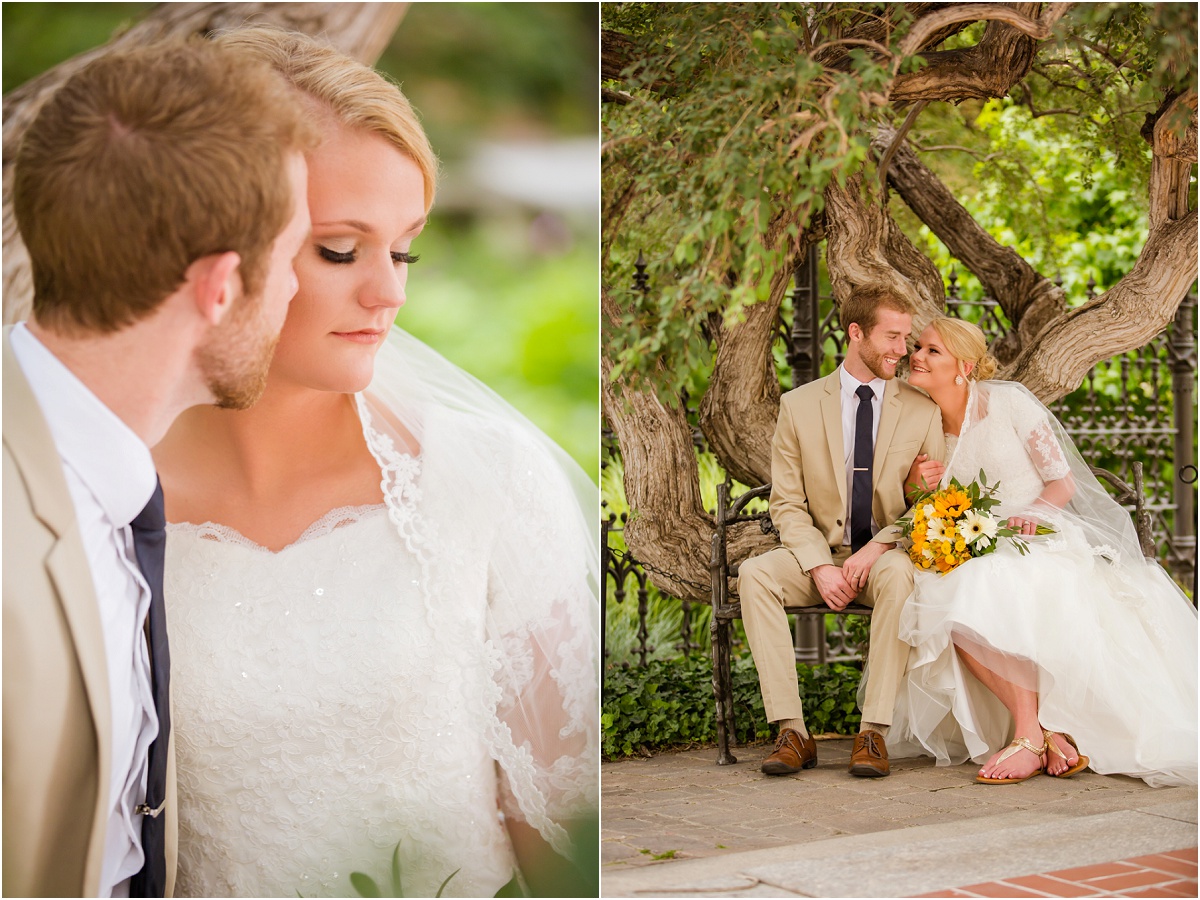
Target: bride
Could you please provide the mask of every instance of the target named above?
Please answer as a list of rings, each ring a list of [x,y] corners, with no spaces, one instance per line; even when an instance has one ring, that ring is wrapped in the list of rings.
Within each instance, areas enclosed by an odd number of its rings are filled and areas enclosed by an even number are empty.
[[[983,472],[989,485],[999,484],[997,517],[1028,536],[1028,556],[1003,540],[993,554],[970,560],[945,575],[917,570],[914,592],[901,615],[900,637],[913,646],[887,743],[894,756],[932,754],[940,764],[960,764],[969,757],[983,763],[977,781],[995,784],[1015,783],[1040,772],[1064,778],[1084,769],[1135,776],[1152,785],[1197,783],[1197,621],[1195,609],[1157,563],[1143,559],[1130,517],[1099,484],[1055,417],[1019,383],[988,380],[996,368],[980,329],[958,319],[939,317],[924,330],[912,355],[910,383],[927,391],[939,406],[947,436],[947,464],[918,460],[910,474],[910,483],[971,483]],[[1051,535],[1035,535],[1040,521],[1056,530]]]
[[[183,415],[155,453],[167,500],[168,532],[165,594],[170,631],[180,813],[178,894],[200,896],[348,895],[354,870],[388,887],[396,852],[403,889],[408,896],[492,896],[519,871],[530,885],[563,869],[572,850],[571,825],[594,817],[598,790],[597,710],[598,558],[596,488],[556,445],[486,388],[393,325],[433,195],[437,164],[411,107],[396,87],[370,69],[301,35],[254,27],[218,39],[272,63],[305,98],[325,138],[308,157],[311,240],[295,261],[298,286],[260,402],[247,412],[198,407]]]

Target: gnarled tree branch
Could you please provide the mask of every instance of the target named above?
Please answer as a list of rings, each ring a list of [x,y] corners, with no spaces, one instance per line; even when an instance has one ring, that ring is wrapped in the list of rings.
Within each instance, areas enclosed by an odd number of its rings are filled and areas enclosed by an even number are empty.
[[[1196,276],[1197,215],[1194,210],[1183,218],[1163,225],[1152,232],[1133,269],[1106,293],[1050,322],[1037,341],[1027,346],[1004,376],[1022,383],[1047,404],[1078,388],[1094,363],[1145,345],[1168,326]]]
[[[620,393],[612,379],[612,361],[602,354],[602,407],[605,418],[616,434],[624,464],[626,497],[631,513],[625,527],[625,541],[659,589],[674,596],[704,603],[709,597],[709,560],[714,523],[701,501],[697,463],[685,409],[668,407],[657,398],[653,387],[641,387],[625,375],[619,379]],[[739,559],[773,546],[774,540],[745,524],[732,532],[730,547],[732,558]],[[619,327],[620,311],[606,290],[601,291],[602,315],[610,327]]]
[[[932,317],[944,309],[945,298],[941,276],[927,256],[916,249],[896,224],[884,207],[864,195],[862,188],[863,175],[859,174],[847,180],[845,188],[833,183],[825,190],[826,209],[827,263],[835,301],[840,305],[858,288],[870,286],[884,288],[909,300],[918,309],[913,324],[914,334],[919,332]]]
[[[935,11],[917,21],[901,46],[901,58],[912,56],[923,44],[924,36],[951,23],[991,19],[980,41],[973,47],[923,53],[926,65],[914,72],[896,76],[888,98],[894,103],[922,100],[949,100],[957,102],[969,98],[985,99],[1003,96],[1028,73],[1035,57],[1037,41],[1049,35],[1050,29],[1070,4],[1051,4],[1037,22],[1049,23],[1039,27],[1029,16],[1036,14],[1039,3],[1022,3],[1007,5],[984,3],[965,3]]]
[[[952,254],[977,276],[988,295],[996,300],[1015,327],[993,351],[1003,364],[1012,362],[1024,347],[1029,345],[1050,320],[1062,314],[1066,308],[1065,295],[1060,288],[1040,274],[1013,250],[1000,244],[982,228],[932,171],[925,167],[906,143],[900,142],[888,172],[889,183],[913,211],[943,242]],[[882,147],[896,145],[895,130],[884,124],[877,131],[872,147],[878,153]]]

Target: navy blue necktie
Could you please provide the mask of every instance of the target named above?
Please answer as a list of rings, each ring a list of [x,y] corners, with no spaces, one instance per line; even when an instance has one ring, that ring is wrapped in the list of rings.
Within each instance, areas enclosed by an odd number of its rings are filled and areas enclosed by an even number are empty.
[[[850,531],[852,551],[856,551],[871,541],[872,469],[874,452],[873,439],[873,417],[872,402],[875,394],[868,385],[860,385],[855,392],[860,401],[857,406],[854,439]]]
[[[165,822],[162,812],[165,801],[167,754],[170,733],[169,682],[170,665],[163,595],[163,580],[165,549],[165,518],[162,487],[160,482],[147,505],[131,524],[137,561],[151,592],[148,620],[150,647],[152,689],[159,726],[158,735],[149,747],[146,802],[136,810],[142,813],[142,846],[145,858],[144,866],[130,881],[130,897],[164,897],[166,881],[165,842]]]

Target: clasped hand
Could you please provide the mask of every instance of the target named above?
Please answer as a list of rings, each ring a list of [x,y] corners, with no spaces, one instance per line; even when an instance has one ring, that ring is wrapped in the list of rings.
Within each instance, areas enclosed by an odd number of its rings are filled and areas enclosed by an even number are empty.
[[[840,566],[828,564],[815,567],[809,571],[819,594],[829,608],[836,611],[842,610],[854,600],[867,583],[870,571],[875,563],[891,546],[871,541],[854,553]]]
[[[906,493],[910,500],[916,495],[910,490],[910,486],[915,485],[917,493],[934,490],[940,482],[946,468],[945,463],[936,459],[930,459],[928,454],[922,453],[916,457],[910,469],[905,483]]]

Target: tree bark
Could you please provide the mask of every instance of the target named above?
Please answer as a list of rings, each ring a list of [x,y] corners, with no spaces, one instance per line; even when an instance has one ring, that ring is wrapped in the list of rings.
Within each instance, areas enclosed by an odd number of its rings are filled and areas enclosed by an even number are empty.
[[[1039,3],[994,4],[990,3],[967,3],[953,5],[931,12],[917,21],[901,46],[901,55],[906,58],[918,52],[930,36],[957,23],[990,20],[980,41],[973,47],[923,53],[926,64],[917,71],[896,76],[888,98],[893,104],[919,100],[949,100],[957,102],[969,98],[986,99],[1003,96],[1029,72],[1034,60],[1038,41],[1048,37],[1051,29],[1071,4],[1050,3],[1039,19],[1029,18],[1038,14]]]
[[[709,562],[714,521],[701,502],[697,462],[686,414],[682,404],[672,409],[661,402],[652,387],[640,387],[627,376],[612,382],[612,361],[602,353],[602,408],[604,417],[616,435],[624,464],[624,485],[630,513],[623,533],[628,547],[645,568],[652,583],[667,594],[697,602],[707,602],[710,595]],[[776,542],[750,522],[731,529],[729,545],[731,558],[739,559],[774,546]],[[620,312],[606,290],[601,291],[602,314],[612,327],[618,326]]]
[[[883,206],[862,193],[862,173],[848,179],[845,188],[833,183],[825,190],[826,208],[827,262],[835,301],[840,305],[857,289],[868,287],[884,288],[909,300],[917,309],[913,324],[914,334],[918,333],[930,319],[944,309],[945,299],[941,277],[932,262],[912,245]]]
[[[986,293],[997,301],[1014,327],[992,350],[1002,364],[1011,364],[1024,347],[1030,345],[1047,324],[1066,310],[1065,294],[1059,287],[1039,273],[1012,249],[1002,245],[983,229],[938,178],[919,159],[906,143],[902,142],[896,149],[888,170],[888,181],[908,206],[944,243],[952,255],[963,263],[980,281]],[[895,129],[883,124],[872,143],[873,149],[881,155],[895,140]]]
[[[756,486],[770,481],[771,447],[780,396],[780,389],[771,351],[777,324],[780,305],[791,279],[790,271],[783,267],[771,276],[769,299],[748,307],[744,321],[717,329],[716,354],[711,378],[699,408],[699,424],[712,450],[730,477],[744,484]]]
[[[116,48],[145,44],[168,37],[202,35],[247,24],[269,24],[326,38],[343,51],[365,63],[373,64],[383,52],[408,8],[410,3],[273,3],[253,2],[249,3],[160,3],[141,21],[114,37],[109,43],[72,58],[9,92],[3,103],[3,320],[6,325],[27,318],[32,302],[32,282],[27,253],[18,231],[12,209],[12,168],[23,134],[47,98],[69,77],[93,59]]]
[[[1183,218],[1163,225],[1152,232],[1133,269],[1107,292],[1051,322],[1037,340],[1025,349],[1003,377],[1021,382],[1047,404],[1078,388],[1094,363],[1143,346],[1167,327],[1197,275],[1197,216],[1195,210]]]
[[[791,282],[791,267],[782,267],[770,275],[768,298],[748,308],[743,321],[728,325],[719,322],[714,334],[715,356],[712,375],[699,408],[699,424],[713,452],[729,476],[744,484],[756,486],[770,481],[771,449],[780,396],[780,387],[774,367],[772,348],[777,332],[779,308]],[[777,216],[763,236],[764,247],[778,247],[783,240],[791,240],[795,255],[801,259],[816,238],[813,229],[802,231],[797,239],[787,239],[786,228],[804,218],[801,211],[790,210]],[[784,201],[780,197],[775,204],[782,208]]]
[[[1191,135],[1193,160],[1196,128],[1196,94],[1190,91],[1167,104],[1151,133],[1153,153],[1149,191],[1149,236],[1133,269],[1106,293],[1050,322],[1003,375],[1022,382],[1046,404],[1076,389],[1094,363],[1145,345],[1168,326],[1197,276],[1197,210],[1187,210],[1189,166],[1187,141]],[[1185,110],[1184,127],[1180,128],[1180,120],[1168,114],[1177,109]]]

